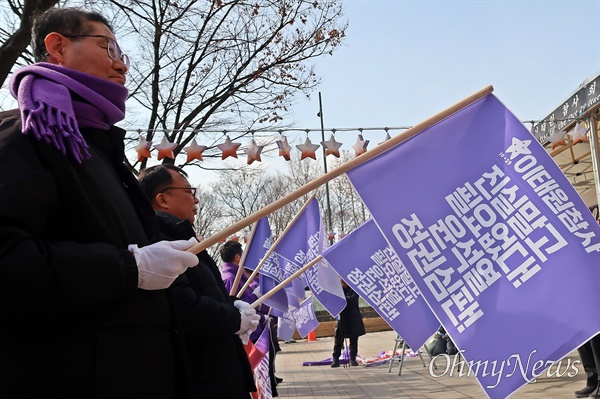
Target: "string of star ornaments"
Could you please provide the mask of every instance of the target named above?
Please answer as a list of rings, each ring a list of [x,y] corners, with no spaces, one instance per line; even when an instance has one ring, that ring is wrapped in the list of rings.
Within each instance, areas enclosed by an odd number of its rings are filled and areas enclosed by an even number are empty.
[[[330,129],[329,139],[316,144],[312,142],[309,136],[309,132],[323,132],[318,129],[289,129],[285,131],[306,132],[305,142],[294,146],[300,153],[300,159],[310,158],[316,160],[316,151],[322,146],[324,150],[325,156],[331,155],[340,158],[340,148],[343,144],[335,139],[336,132],[359,131],[353,147],[356,158],[366,152],[370,141],[364,138],[363,132],[367,130],[387,132],[384,141],[391,139],[390,130],[405,130],[411,127],[357,128]],[[137,153],[137,161],[141,162],[152,157],[151,153],[153,149],[157,151],[156,159],[160,161],[165,158],[175,159],[174,151],[178,144],[169,141],[167,135],[169,130],[165,130],[165,135],[159,144],[153,146],[151,141],[147,141],[141,134],[141,130],[136,130],[140,134],[139,143],[133,148]],[[581,121],[577,121],[574,128],[568,131],[565,129],[554,132],[546,137],[554,149],[559,146],[566,146],[565,137],[569,136],[573,145],[588,141],[587,134],[590,129]],[[221,131],[224,135],[224,141],[216,146],[221,152],[221,159],[224,160],[231,157],[237,159],[239,149],[243,143],[232,141],[227,131]],[[186,164],[195,160],[204,161],[203,154],[210,147],[198,144],[197,135],[183,150],[186,154]],[[243,132],[252,134],[252,138],[247,147],[243,151],[247,157],[247,164],[249,165],[255,162],[262,162],[261,154],[265,146],[257,144],[254,138],[254,132]],[[291,160],[291,152],[295,149],[289,144],[287,136],[283,135],[284,130],[278,130],[279,139],[275,141],[278,148],[278,155],[287,161]],[[536,121],[525,121],[532,124],[531,134],[538,137],[533,128]],[[234,132],[243,133],[240,131],[229,131]],[[217,131],[206,131],[213,133]],[[274,131],[263,131],[267,133]]]
[[[333,128],[328,140],[316,144],[311,141],[309,135],[312,129],[303,129],[306,133],[306,138],[304,142],[294,146],[300,153],[300,159],[310,158],[316,160],[316,151],[322,146],[326,156],[331,155],[340,158],[340,147],[344,144],[335,140],[335,134],[338,130]],[[178,144],[169,141],[165,134],[160,143],[153,146],[152,141],[148,141],[140,135],[139,142],[134,148],[137,153],[137,161],[141,162],[152,157],[151,153],[152,149],[157,151],[157,161],[166,158],[175,158],[174,151]],[[242,143],[238,142],[233,142],[228,134],[225,133],[224,141],[216,146],[221,152],[221,159],[224,160],[230,157],[238,159],[238,151]],[[203,154],[209,146],[202,145],[194,138],[183,150],[187,155],[186,164],[195,160],[204,161]],[[256,162],[262,162],[261,155],[264,145],[257,145],[253,135],[248,147],[243,150],[247,157],[247,165]],[[291,159],[291,152],[295,149],[289,143],[287,137],[279,131],[280,137],[275,142],[279,150],[278,155],[287,161]],[[368,129],[359,128],[346,130],[359,130],[356,142],[352,147],[355,152],[355,156],[359,156],[367,151],[370,140],[364,140],[363,131]],[[371,128],[367,130],[384,130],[386,134],[385,141],[391,138],[389,130],[396,129],[406,129],[410,127],[390,128]]]
[[[545,138],[552,144],[552,149],[561,146],[568,146],[567,142],[565,140],[565,136],[569,136],[573,146],[581,142],[589,142],[587,135],[591,128],[584,126],[583,122],[577,121],[573,129],[569,131],[564,130],[557,130],[553,132]]]

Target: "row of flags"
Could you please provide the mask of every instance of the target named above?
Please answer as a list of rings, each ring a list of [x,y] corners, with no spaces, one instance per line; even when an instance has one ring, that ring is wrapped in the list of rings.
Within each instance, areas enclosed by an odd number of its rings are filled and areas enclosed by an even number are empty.
[[[561,365],[561,359],[600,332],[600,227],[578,194],[546,151],[523,125],[495,96],[489,94],[423,131],[347,172],[347,176],[372,216],[370,220],[332,246],[328,248],[316,199],[311,199],[284,235],[273,242],[266,218],[259,221],[254,239],[250,242],[245,266],[260,266],[261,294],[265,295],[289,276],[307,266],[311,267],[264,302],[281,314],[279,336],[283,339],[294,327],[304,332],[303,323],[311,322],[309,301],[304,301],[304,287],[309,286],[312,293],[334,317],[345,307],[339,275],[401,335],[412,348],[420,348],[441,324],[454,341],[470,371],[490,399],[504,399],[543,374],[560,376],[568,365]]]

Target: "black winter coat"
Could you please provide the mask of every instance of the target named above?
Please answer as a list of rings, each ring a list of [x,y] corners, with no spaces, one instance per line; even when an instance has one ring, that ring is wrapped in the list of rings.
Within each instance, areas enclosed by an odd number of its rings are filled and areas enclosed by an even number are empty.
[[[342,311],[338,321],[336,324],[336,329],[341,328],[345,338],[358,337],[365,334],[365,329],[359,307],[359,296],[351,287],[347,286],[343,288],[347,303],[346,307]]]
[[[158,239],[159,231],[153,212],[137,181],[123,163],[123,130],[114,127],[109,130],[82,129],[92,157],[80,164],[63,155],[51,145],[22,134],[19,111],[0,112],[0,398],[151,398],[164,399],[182,397],[184,382],[176,380],[185,373],[178,369],[178,349],[170,300],[165,290],[149,291],[137,289],[138,274],[135,260],[126,248],[130,244],[146,245]]]
[[[204,250],[198,254],[199,264],[178,277],[169,290],[173,292],[182,313],[186,346],[192,374],[192,382],[195,388],[197,398],[239,399],[250,392],[256,390],[249,361],[240,339],[235,334],[240,328],[240,313],[233,305],[221,277],[219,269],[210,255]],[[163,239],[172,240],[187,239],[196,236],[191,223],[163,212],[156,212]]]

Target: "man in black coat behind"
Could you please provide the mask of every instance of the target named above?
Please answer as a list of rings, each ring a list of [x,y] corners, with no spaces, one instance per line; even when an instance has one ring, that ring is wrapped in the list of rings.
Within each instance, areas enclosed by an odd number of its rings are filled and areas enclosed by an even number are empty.
[[[358,352],[358,337],[365,334],[365,329],[359,307],[359,296],[345,281],[341,280],[344,293],[346,298],[347,304],[343,311],[340,313],[339,318],[336,323],[333,354],[333,361],[331,367],[339,367],[339,360],[343,346],[344,337],[349,339],[350,364],[357,367],[356,357]]]
[[[238,335],[251,333],[256,327],[258,317],[254,311],[241,313],[234,303],[240,305],[241,301],[232,302],[220,277],[220,273],[216,264],[205,249],[198,254],[199,264],[177,278],[170,289],[177,301],[182,314],[185,340],[192,373],[191,377],[197,398],[248,399],[251,392],[256,391],[248,358]],[[172,240],[195,237],[195,233],[192,223],[197,212],[196,207],[198,200],[196,196],[196,189],[191,187],[184,171],[170,164],[164,164],[150,167],[142,171],[138,177],[143,189],[155,210],[163,239]]]

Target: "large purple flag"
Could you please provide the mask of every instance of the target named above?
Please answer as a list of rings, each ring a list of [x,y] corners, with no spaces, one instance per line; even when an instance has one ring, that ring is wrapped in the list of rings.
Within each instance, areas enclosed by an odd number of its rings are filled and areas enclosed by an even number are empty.
[[[301,303],[299,308],[293,311],[294,318],[296,323],[296,328],[303,339],[320,324],[319,323],[316,317],[312,301],[312,297],[310,297]]]
[[[579,196],[544,149],[521,123],[493,95],[489,95],[347,173],[383,233],[409,271],[429,305],[461,351],[471,370],[490,399],[505,398],[541,374],[563,373],[569,365],[561,364],[548,368],[600,331],[600,252],[600,228]]]
[[[307,205],[277,244],[275,252],[286,260],[286,274],[295,271],[318,257],[327,246],[327,238],[321,216],[317,199],[313,198]],[[321,261],[302,274],[299,281],[305,282],[310,288],[313,294],[328,312],[335,317],[341,312],[346,305],[345,297],[337,273],[325,262]]]
[[[400,258],[385,239],[374,222],[369,220],[351,233],[325,251],[322,255],[344,280],[406,341],[411,348],[420,348],[435,332],[439,327],[440,323],[429,308]]]
[[[254,270],[258,265],[271,247],[273,243],[271,232],[267,216],[258,221],[252,240],[249,245],[244,263],[244,267]],[[284,280],[279,264],[278,256],[272,252],[264,262],[259,270],[259,286],[260,294],[264,295]],[[280,290],[264,301],[265,305],[277,310],[273,315],[280,316],[288,310],[288,302],[285,290]]]

